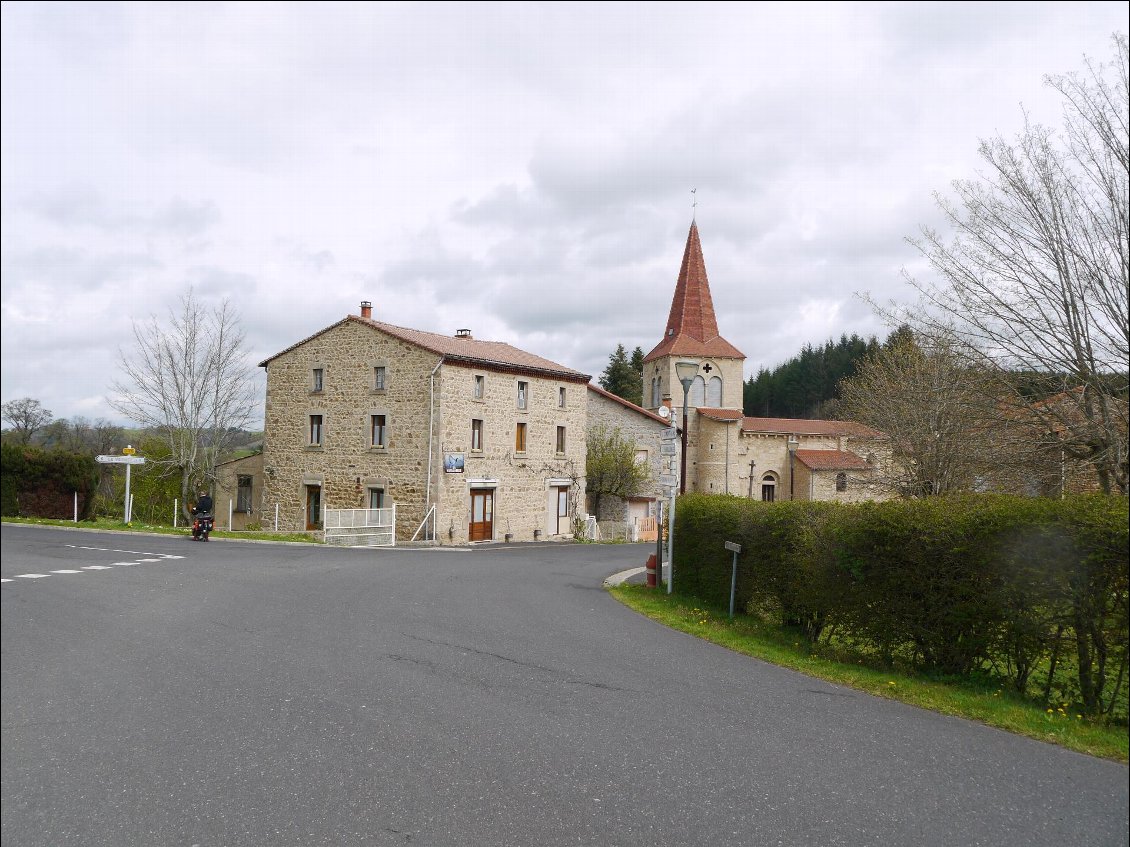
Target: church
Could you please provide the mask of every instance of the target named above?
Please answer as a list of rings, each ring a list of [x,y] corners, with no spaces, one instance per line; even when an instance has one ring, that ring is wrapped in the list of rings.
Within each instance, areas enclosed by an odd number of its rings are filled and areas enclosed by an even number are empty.
[[[851,421],[766,418],[745,416],[742,410],[745,355],[721,335],[711,295],[697,224],[692,221],[663,337],[644,358],[642,395],[648,411],[668,417],[682,431],[684,405],[686,409],[686,459],[680,490],[727,494],[764,501],[787,500],[824,500],[848,502],[887,497],[875,484],[881,465],[890,457],[883,434]],[[680,370],[687,379],[686,404]]]

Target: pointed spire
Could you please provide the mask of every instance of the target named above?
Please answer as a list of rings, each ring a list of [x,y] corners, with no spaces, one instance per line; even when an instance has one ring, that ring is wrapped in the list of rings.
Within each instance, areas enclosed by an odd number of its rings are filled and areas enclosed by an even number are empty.
[[[697,225],[692,221],[663,339],[646,357],[645,361],[664,355],[675,354],[745,358],[742,353],[721,338],[712,301]]]

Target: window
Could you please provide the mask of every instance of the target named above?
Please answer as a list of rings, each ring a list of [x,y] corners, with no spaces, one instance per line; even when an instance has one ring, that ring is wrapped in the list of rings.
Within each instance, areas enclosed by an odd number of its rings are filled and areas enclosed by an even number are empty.
[[[525,422],[518,422],[516,426],[515,437],[515,453],[526,453],[527,425]]]
[[[374,390],[379,391],[384,391],[386,388],[386,366],[374,366]]]
[[[652,384],[651,407],[658,408],[660,404],[660,379],[658,376],[653,378]]]
[[[566,398],[567,400],[566,388],[563,386],[559,387],[558,394],[558,404],[559,408],[566,408]]]
[[[250,513],[252,509],[252,476],[239,475],[237,478],[237,494],[235,510],[242,513]]]
[[[635,460],[636,464],[646,466],[648,462],[648,449],[637,449],[635,455]]]
[[[723,386],[721,378],[717,376],[712,376],[707,384],[706,391],[706,406],[714,408],[721,408],[723,404]]]
[[[517,381],[517,409],[527,409],[528,383],[523,381]]]
[[[485,388],[485,376],[481,375],[475,375],[473,385],[473,397],[480,400],[484,398]]]
[[[471,451],[483,451],[483,420],[479,419],[472,419],[471,446]]]
[[[370,416],[371,420],[371,446],[375,448],[382,448],[387,446],[386,435],[387,437],[386,419],[386,415],[382,414],[374,414]]]
[[[848,487],[847,473],[841,472],[836,475],[836,492],[846,492]]]
[[[383,488],[375,487],[368,488],[368,502],[367,509],[380,509],[384,508],[385,496],[385,492]]]
[[[565,453],[566,443],[566,426],[556,426],[556,451],[559,455]]]
[[[762,483],[762,495],[761,499],[766,502],[775,502],[775,483],[771,481]]]
[[[324,369],[320,368],[314,368],[312,371],[312,391],[317,392],[323,391],[324,385]]]
[[[324,431],[323,422],[323,415],[309,415],[309,446],[321,446],[323,442]]]

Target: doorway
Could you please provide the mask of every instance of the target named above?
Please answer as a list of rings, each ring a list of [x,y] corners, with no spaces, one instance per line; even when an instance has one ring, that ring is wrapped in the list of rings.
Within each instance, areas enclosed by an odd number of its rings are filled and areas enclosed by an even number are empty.
[[[321,485],[306,485],[306,531],[313,531],[322,529],[322,518],[321,489]]]
[[[471,519],[469,527],[469,542],[493,540],[493,489],[471,489]]]
[[[570,488],[569,486],[561,486],[557,487],[556,528],[555,534],[559,535],[572,533],[569,518],[569,505],[568,501]]]

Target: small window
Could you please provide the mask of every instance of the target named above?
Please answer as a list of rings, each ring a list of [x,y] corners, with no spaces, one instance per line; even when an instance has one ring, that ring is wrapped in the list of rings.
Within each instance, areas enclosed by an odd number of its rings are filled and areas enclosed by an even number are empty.
[[[386,419],[386,415],[382,414],[374,414],[370,416],[371,420],[371,446],[375,448],[383,448],[387,446],[386,435],[387,437]]]
[[[374,390],[379,391],[384,391],[386,388],[386,379],[387,375],[385,366],[374,366]]]
[[[762,484],[762,495],[761,499],[766,502],[775,502],[775,493],[776,485],[771,482]]]
[[[647,465],[648,461],[648,449],[636,449],[635,462],[639,465]]]
[[[515,437],[515,453],[526,453],[527,425],[525,422],[518,422],[516,426]]]
[[[559,408],[565,408],[566,406],[567,397],[566,388],[563,386],[558,388],[558,404]]]
[[[517,381],[517,408],[523,410],[527,408],[528,388],[528,383],[523,381]]]
[[[566,446],[566,426],[557,426],[556,431],[556,452],[559,454],[564,454]]]
[[[385,492],[383,488],[375,487],[368,488],[368,504],[367,508],[372,510],[384,508],[385,498]]]
[[[322,415],[309,415],[309,444],[312,446],[321,446],[323,442],[324,430]]]
[[[252,508],[252,477],[248,475],[239,475],[237,478],[237,494],[235,510],[242,513],[250,513]]]
[[[481,375],[475,375],[473,385],[473,398],[479,400],[483,399],[485,392],[485,376]]]
[[[472,419],[471,450],[481,452],[483,449],[483,420],[479,419]]]
[[[846,492],[848,488],[848,484],[847,473],[841,472],[836,475],[836,492]]]
[[[317,392],[323,391],[324,385],[324,369],[320,368],[314,368],[312,371],[312,391]]]

